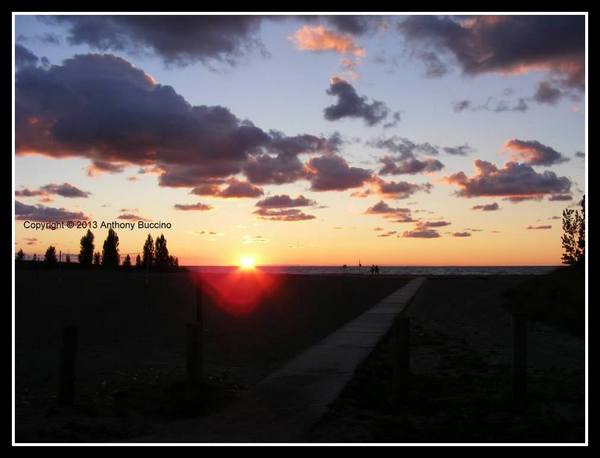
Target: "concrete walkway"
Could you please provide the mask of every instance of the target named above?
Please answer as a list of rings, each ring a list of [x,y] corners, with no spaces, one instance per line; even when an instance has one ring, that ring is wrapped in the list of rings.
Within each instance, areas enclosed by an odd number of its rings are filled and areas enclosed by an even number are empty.
[[[371,352],[374,347],[391,327],[394,317],[404,310],[426,279],[420,276],[412,280],[369,310],[305,351],[268,376],[246,394],[243,398],[220,413],[201,419],[171,424],[167,430],[159,435],[136,439],[131,442],[173,442],[218,443],[241,442],[245,443],[264,442],[301,442],[305,432],[325,413],[329,404],[334,401],[353,376],[355,369]]]

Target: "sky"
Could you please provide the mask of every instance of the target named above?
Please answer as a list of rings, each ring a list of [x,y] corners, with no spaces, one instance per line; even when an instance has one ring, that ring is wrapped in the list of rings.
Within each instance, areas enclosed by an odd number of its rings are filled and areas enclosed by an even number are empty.
[[[135,229],[117,229],[121,255],[140,253],[147,234],[166,236],[169,250],[184,265],[233,265],[247,255],[264,265],[401,265],[560,265],[562,210],[577,206],[586,189],[585,15],[473,16],[397,15],[165,16],[50,16],[14,15],[15,56],[15,249],[42,256],[49,244],[75,256],[85,228],[42,229],[31,222],[82,221],[92,225],[98,252],[108,230],[101,224],[133,222]],[[154,224],[157,228],[137,228],[138,221]]]

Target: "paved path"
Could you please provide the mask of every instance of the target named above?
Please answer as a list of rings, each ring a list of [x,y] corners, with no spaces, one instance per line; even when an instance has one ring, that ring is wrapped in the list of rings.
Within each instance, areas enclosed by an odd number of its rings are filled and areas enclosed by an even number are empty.
[[[325,413],[329,404],[336,399],[344,387],[351,379],[357,366],[368,356],[374,347],[390,328],[395,316],[404,310],[426,279],[420,276],[414,279],[370,309],[321,341],[308,349],[268,376],[246,394],[243,398],[223,411],[210,417],[170,425],[168,429],[159,435],[137,439],[131,442],[220,442],[301,442],[307,429]]]

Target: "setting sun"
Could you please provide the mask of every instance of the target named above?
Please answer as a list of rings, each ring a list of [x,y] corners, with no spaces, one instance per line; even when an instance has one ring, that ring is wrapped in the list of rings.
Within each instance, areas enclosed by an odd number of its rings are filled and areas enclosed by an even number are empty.
[[[243,256],[240,260],[239,265],[241,269],[246,270],[251,270],[255,268],[255,260],[253,257],[249,256]]]

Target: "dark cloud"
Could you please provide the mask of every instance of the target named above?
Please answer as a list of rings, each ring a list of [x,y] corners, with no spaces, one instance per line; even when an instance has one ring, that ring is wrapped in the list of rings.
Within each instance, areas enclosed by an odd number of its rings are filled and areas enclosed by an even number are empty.
[[[301,195],[296,198],[292,198],[288,195],[274,195],[259,201],[255,204],[257,207],[268,208],[286,208],[297,207],[310,206],[315,205],[315,201],[309,199]]]
[[[42,205],[30,205],[24,204],[18,201],[15,201],[15,218],[18,220],[25,220],[42,222],[65,221],[80,221],[89,220],[88,216],[81,212],[73,212],[69,211],[64,208],[55,208]]]
[[[534,95],[534,99],[539,103],[554,105],[561,99],[564,94],[561,90],[547,81],[544,81],[539,84],[536,91]]]
[[[494,202],[495,203],[478,205],[472,207],[471,209],[473,210],[490,211],[495,211],[500,209],[498,203]]]
[[[187,65],[197,62],[209,63],[217,61],[232,65],[244,54],[250,51],[262,50],[262,45],[257,35],[263,17],[251,15],[242,16],[228,15],[221,16],[209,15],[149,15],[119,16],[97,15],[93,16],[55,16],[42,18],[46,23],[61,24],[67,26],[67,41],[73,45],[87,45],[94,49],[102,51],[122,51],[132,54],[143,52],[150,52],[160,57],[166,64]]]
[[[337,190],[339,191],[359,187],[371,179],[372,173],[370,170],[349,166],[347,162],[339,155],[326,155],[312,158],[306,163],[307,175],[311,183],[311,190],[316,191],[326,191]]]
[[[262,189],[247,182],[241,181],[234,179],[230,179],[226,187],[219,191],[218,195],[215,197],[230,198],[254,198],[262,196],[264,193]]]
[[[280,209],[260,208],[253,212],[258,215],[262,219],[277,221],[302,221],[309,220],[317,218],[313,215],[306,214],[299,210],[294,208],[284,209]]]
[[[173,187],[195,187],[215,179],[226,179],[241,172],[261,183],[289,182],[303,177],[303,168],[295,156],[304,153],[331,153],[339,147],[342,138],[334,135],[328,139],[307,135],[288,137],[279,132],[265,132],[250,121],[239,119],[226,108],[219,106],[191,105],[170,87],[157,84],[153,78],[125,60],[114,55],[76,55],[49,69],[29,66],[18,71],[16,77],[16,102],[15,113],[17,154],[37,153],[53,157],[85,157],[92,161],[88,173],[110,172],[115,173],[130,165],[160,172],[159,185]]]
[[[57,184],[49,184],[41,187],[40,190],[48,194],[57,195],[68,198],[87,198],[91,193],[82,190],[65,182],[65,183],[59,185]]]
[[[390,231],[385,233],[379,234],[378,233],[377,237],[389,237],[397,233],[397,231]]]
[[[521,200],[540,199],[543,195],[569,193],[571,186],[571,181],[566,177],[558,177],[554,172],[548,171],[541,173],[536,172],[530,165],[513,162],[508,162],[500,169],[488,161],[475,160],[476,175],[468,178],[463,171],[452,175],[446,179],[448,183],[457,185],[460,189],[456,194],[462,197],[472,197],[491,196],[506,197],[515,202]]]
[[[417,229],[412,231],[405,231],[402,236],[406,238],[427,238],[425,239],[433,238],[437,238],[441,236],[436,230],[428,229]]]
[[[174,207],[175,209],[183,211],[209,211],[213,209],[213,206],[205,204],[200,203],[202,202],[198,202],[194,204],[175,204]]]
[[[454,147],[445,147],[444,146],[443,151],[451,155],[465,156],[469,154],[470,153],[474,152],[474,149],[467,144],[463,145]]]
[[[509,139],[504,145],[504,147],[514,153],[515,159],[521,159],[524,163],[532,165],[549,166],[568,161],[569,159],[565,157],[559,152],[550,147],[543,144],[537,141],[528,141],[516,139]]]
[[[467,232],[455,232],[451,235],[453,235],[453,237],[470,237],[471,235],[471,233]]]
[[[19,44],[15,44],[15,66],[17,70],[29,66],[35,66],[38,64],[39,58],[32,52],[27,48]]]
[[[581,151],[577,151],[575,154],[575,157],[583,159],[584,157],[585,159],[585,153]]]
[[[584,84],[585,46],[585,17],[581,15],[553,15],[473,16],[469,17],[423,16],[410,16],[399,24],[399,29],[408,42],[419,49],[432,49],[440,55],[451,55],[466,75],[474,75],[487,73],[516,74],[536,70],[545,70],[553,74],[563,85],[582,89]]]
[[[453,110],[456,112],[461,112],[471,108],[472,106],[472,102],[468,100],[460,100],[462,101],[454,102],[453,105]]]
[[[445,166],[438,160],[429,158],[422,160],[414,158],[397,161],[393,158],[389,156],[385,156],[379,160],[384,164],[379,173],[383,175],[392,175],[407,174],[430,173],[442,170]]]
[[[329,106],[324,109],[324,115],[326,120],[333,121],[348,117],[351,118],[360,118],[369,126],[373,126],[387,119],[390,114],[390,110],[384,102],[375,100],[369,103],[367,97],[359,96],[353,86],[345,80],[333,76],[327,94],[338,97],[337,102],[333,105]],[[391,127],[392,123],[387,126]]]
[[[551,229],[552,227],[551,225],[547,225],[531,226],[531,225],[526,228],[526,229],[531,230],[542,230]]]

